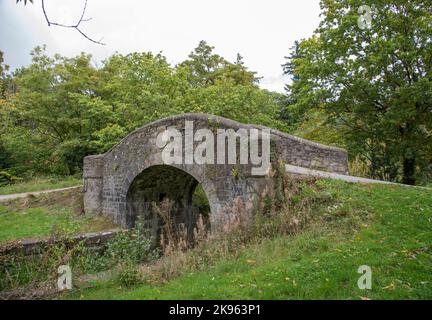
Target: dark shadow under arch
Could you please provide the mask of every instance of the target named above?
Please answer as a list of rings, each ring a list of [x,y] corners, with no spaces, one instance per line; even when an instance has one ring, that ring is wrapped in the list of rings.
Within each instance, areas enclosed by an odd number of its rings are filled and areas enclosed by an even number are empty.
[[[188,234],[188,238],[193,239],[193,231],[200,213],[198,208],[193,205],[193,195],[199,183],[192,175],[178,168],[166,165],[156,165],[148,168],[143,171],[135,177],[128,190],[126,198],[126,221],[127,227],[132,228],[136,225],[137,221],[141,222],[144,228],[149,230],[152,237],[157,241],[164,223],[163,219],[154,211],[153,204],[160,205],[163,201],[168,200],[173,204],[171,210],[170,215],[173,222],[177,225],[182,224],[186,227]]]

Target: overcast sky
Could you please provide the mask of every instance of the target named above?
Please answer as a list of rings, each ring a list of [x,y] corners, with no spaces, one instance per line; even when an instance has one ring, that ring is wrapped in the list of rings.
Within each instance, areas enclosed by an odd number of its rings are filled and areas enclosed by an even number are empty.
[[[198,44],[201,39],[216,47],[216,52],[229,60],[234,61],[237,53],[241,54],[250,70],[256,71],[264,78],[261,82],[261,87],[276,91],[283,92],[284,85],[288,80],[282,76],[281,65],[295,40],[311,36],[319,21],[319,0],[147,0],[88,0],[86,16],[93,19],[83,24],[82,29],[91,37],[97,40],[103,37],[104,46],[91,43],[74,30],[47,26],[42,13],[40,0],[34,0],[34,4],[16,4],[14,0],[0,0],[0,50],[4,51],[6,63],[14,69],[31,63],[29,53],[35,46],[46,44],[49,54],[59,53],[66,56],[74,56],[83,51],[93,54],[95,64],[116,52],[125,53],[140,51],[162,52],[173,65],[186,59],[188,55]],[[79,19],[85,0],[46,0],[46,10],[51,20],[67,24],[74,23]]]

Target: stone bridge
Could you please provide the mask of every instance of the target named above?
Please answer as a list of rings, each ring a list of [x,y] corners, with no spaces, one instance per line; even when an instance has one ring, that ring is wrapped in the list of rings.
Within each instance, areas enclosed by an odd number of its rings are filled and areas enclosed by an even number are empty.
[[[175,223],[184,223],[189,230],[195,223],[197,214],[196,209],[192,207],[192,196],[196,187],[200,184],[206,194],[210,207],[210,221],[212,232],[222,230],[225,224],[237,214],[234,203],[240,199],[245,206],[245,212],[252,212],[255,198],[267,192],[272,185],[271,169],[256,173],[258,166],[252,163],[252,153],[244,158],[240,153],[244,148],[252,150],[253,137],[261,148],[257,153],[264,159],[264,132],[268,132],[271,163],[279,161],[300,167],[344,174],[348,171],[346,150],[322,145],[257,125],[246,125],[225,118],[203,114],[184,114],[163,119],[146,125],[130,134],[105,154],[89,156],[84,158],[84,207],[86,214],[106,215],[112,217],[118,223],[126,227],[133,227],[138,217],[156,234],[162,225],[161,219],[153,212],[152,203],[159,203],[166,198],[173,202],[172,213]],[[225,131],[238,134],[245,133],[252,140],[237,139],[234,135],[234,155],[229,151],[230,144],[228,135],[222,138],[224,145],[216,145],[202,153],[208,161],[203,163],[199,145],[204,141],[209,139],[209,132],[217,133]],[[170,129],[178,133],[184,144],[180,150],[176,149],[171,152],[182,158],[182,162],[175,161],[169,165],[164,157],[164,148],[160,135]],[[195,139],[189,147],[187,142],[193,135]],[[205,140],[202,135],[195,136],[204,129]],[[258,131],[262,135],[252,135]],[[212,155],[215,163],[211,163]]]

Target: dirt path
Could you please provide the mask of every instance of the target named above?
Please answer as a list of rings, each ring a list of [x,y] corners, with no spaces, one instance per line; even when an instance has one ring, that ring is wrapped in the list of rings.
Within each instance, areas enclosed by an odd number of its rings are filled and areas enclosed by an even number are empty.
[[[12,200],[29,196],[29,195],[36,196],[43,194],[57,192],[65,191],[75,189],[82,188],[82,186],[73,186],[75,187],[70,187],[58,189],[54,189],[39,191],[30,192],[13,194],[5,195],[0,195],[0,203],[5,202]]]

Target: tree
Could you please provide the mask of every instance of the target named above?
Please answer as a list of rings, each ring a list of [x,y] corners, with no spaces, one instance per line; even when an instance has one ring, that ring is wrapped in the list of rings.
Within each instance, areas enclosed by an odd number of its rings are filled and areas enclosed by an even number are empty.
[[[113,107],[118,117],[118,124],[125,128],[126,132],[130,131],[149,122],[156,120],[162,117],[174,114],[179,113],[183,110],[183,97],[189,88],[185,73],[181,69],[177,73],[162,54],[144,53],[131,53],[127,55],[123,55],[117,54],[110,57],[101,69],[102,85],[99,92],[102,99]]]
[[[236,63],[231,63],[217,54],[213,53],[214,47],[209,45],[204,41],[200,41],[199,45],[189,55],[189,59],[181,63],[179,67],[183,67],[187,69],[189,73],[188,78],[189,82],[194,86],[201,86],[203,87],[213,85],[220,81],[232,81],[236,84],[243,84],[254,85],[259,79],[255,77],[256,73],[247,70],[243,63],[243,58],[238,53]]]
[[[18,93],[8,98],[8,122],[15,124],[8,129],[6,140],[6,145],[14,152],[16,165],[22,171],[32,169],[36,171],[72,174],[81,169],[83,156],[98,151],[92,144],[92,134],[109,122],[110,111],[97,96],[97,91],[99,83],[98,72],[90,63],[91,55],[82,54],[74,58],[67,58],[57,55],[53,58],[46,56],[43,48],[36,48],[32,53],[33,62],[29,67],[23,68],[16,72],[14,79],[18,88]]]
[[[0,99],[5,99],[6,89],[6,71],[8,70],[8,66],[4,64],[3,52],[0,49]]]
[[[311,38],[301,41],[298,55],[289,60],[290,70],[299,76],[293,83],[292,88],[296,93],[295,107],[301,109],[322,108],[333,123],[344,129],[346,142],[351,154],[358,155],[369,164],[370,175],[388,180],[398,180],[408,184],[414,184],[418,175],[431,163],[432,129],[432,43],[430,36],[432,32],[432,3],[420,0],[411,1],[393,0],[366,1],[362,0],[321,0],[321,6],[323,19],[315,33]],[[361,23],[366,9],[366,14],[371,13],[371,28]],[[363,11],[358,9],[365,4],[369,4]]]
[[[304,105],[297,103],[300,96],[300,92],[301,86],[298,86],[297,82],[299,79],[299,75],[296,71],[297,66],[301,60],[302,56],[300,52],[300,42],[296,40],[290,50],[290,55],[284,58],[288,61],[282,65],[284,74],[290,76],[292,83],[285,86],[286,95],[285,108],[283,108],[281,114],[281,118],[294,128],[299,126],[303,122],[304,118],[305,108],[302,108]]]
[[[6,89],[8,78],[5,72],[8,70],[8,66],[4,64],[3,53],[4,52],[0,51],[0,169],[6,168],[10,166],[10,153],[6,149],[3,141],[4,135],[7,129],[7,125],[4,108],[5,110]]]
[[[1,154],[6,155],[13,173],[21,176],[27,172],[38,173],[73,174],[81,170],[83,157],[90,154],[104,153],[134,129],[161,118],[187,112],[201,112],[224,116],[243,122],[261,124],[285,130],[285,124],[277,120],[280,107],[278,103],[280,96],[261,89],[252,82],[250,73],[239,58],[236,64],[229,63],[221,57],[215,59],[214,54],[204,54],[202,65],[210,66],[212,59],[224,62],[209,68],[210,72],[201,74],[191,81],[191,70],[188,64],[201,70],[189,60],[187,65],[171,66],[163,55],[141,52],[124,55],[114,54],[97,67],[91,64],[91,56],[83,53],[72,58],[56,55],[52,57],[46,55],[44,47],[38,47],[32,53],[32,64],[13,73],[13,80],[16,90],[8,93],[6,99],[0,100],[0,133],[4,133],[0,138]]]

